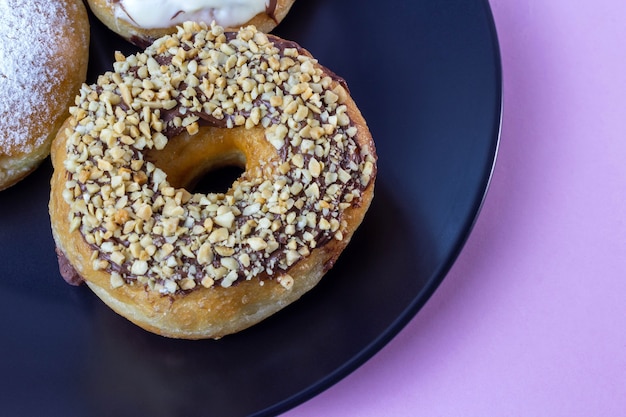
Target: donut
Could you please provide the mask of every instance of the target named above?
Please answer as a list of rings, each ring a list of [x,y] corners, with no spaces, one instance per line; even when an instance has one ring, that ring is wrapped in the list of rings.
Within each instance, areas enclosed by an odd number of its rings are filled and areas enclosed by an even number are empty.
[[[112,70],[99,77],[97,84],[83,86],[69,117],[52,145],[53,174],[51,183],[50,216],[62,276],[71,284],[84,283],[113,310],[150,332],[173,338],[219,338],[242,330],[274,314],[313,288],[334,264],[364,217],[372,200],[378,161],[372,136],[344,81],[319,63],[298,44],[258,31],[253,25],[230,33],[219,26],[186,22],[172,35],[163,36],[141,53],[125,56],[117,52]],[[222,166],[236,166],[244,170],[226,192],[194,192],[194,182]]]
[[[110,29],[132,43],[141,47],[146,47],[156,39],[168,34],[176,33],[176,26],[186,21],[204,22],[208,24],[213,22],[227,29],[237,30],[238,28],[253,25],[260,31],[269,32],[280,23],[287,14],[295,0],[240,0],[236,1],[228,0],[162,0],[158,1],[150,0],[88,0],[89,5],[95,16]]]
[[[0,190],[10,187],[33,171],[48,156],[51,143],[61,125],[68,116],[67,109],[73,102],[74,96],[86,78],[89,42],[89,25],[86,8],[80,0],[36,0],[22,1],[10,0],[0,2],[0,34],[2,38],[0,45]]]

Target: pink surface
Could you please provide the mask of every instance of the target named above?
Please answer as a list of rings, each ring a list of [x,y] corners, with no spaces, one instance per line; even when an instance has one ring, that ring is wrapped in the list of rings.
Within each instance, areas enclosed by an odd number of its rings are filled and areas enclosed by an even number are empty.
[[[286,413],[286,417],[333,416],[626,416],[626,43],[626,3],[622,0],[573,1],[569,0],[490,0],[500,41],[504,75],[504,113],[500,153],[490,190],[473,233],[456,264],[428,304],[392,342],[357,371],[313,399]]]

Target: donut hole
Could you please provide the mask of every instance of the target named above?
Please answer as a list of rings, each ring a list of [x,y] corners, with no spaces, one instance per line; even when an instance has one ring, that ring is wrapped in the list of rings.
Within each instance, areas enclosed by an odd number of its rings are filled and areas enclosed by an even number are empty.
[[[269,161],[276,157],[276,151],[265,141],[260,139],[264,134],[262,129],[245,129],[241,128],[227,129],[203,126],[197,134],[191,135],[184,133],[169,139],[168,143],[164,149],[160,151],[151,150],[144,153],[144,158],[153,163],[167,174],[167,180],[174,188],[185,188],[188,192],[205,194],[216,193],[227,193],[234,181],[256,168],[261,164]]]
[[[234,165],[229,165],[212,169],[200,176],[184,187],[191,193],[199,193],[203,194],[216,193],[226,193],[236,179],[237,180],[245,171],[245,167]]]

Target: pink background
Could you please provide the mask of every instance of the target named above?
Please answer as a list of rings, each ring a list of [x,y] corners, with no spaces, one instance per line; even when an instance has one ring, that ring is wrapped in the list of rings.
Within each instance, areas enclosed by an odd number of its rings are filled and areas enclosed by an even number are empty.
[[[625,0],[490,0],[500,40],[504,77],[504,112],[500,152],[489,193],[474,230],[456,264],[426,306],[394,340],[357,371],[313,399],[286,413],[285,417],[340,416],[626,416],[626,4]]]

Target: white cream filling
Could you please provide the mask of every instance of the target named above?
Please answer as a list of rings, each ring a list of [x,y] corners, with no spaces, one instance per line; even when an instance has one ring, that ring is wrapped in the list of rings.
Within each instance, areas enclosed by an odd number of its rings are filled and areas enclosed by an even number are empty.
[[[122,0],[114,4],[115,10],[115,17],[123,19],[145,29],[162,28],[182,23],[190,20],[209,23],[214,21],[219,25],[226,27],[233,27],[245,23],[256,15],[266,10],[268,0],[187,0],[183,1],[177,0]]]

